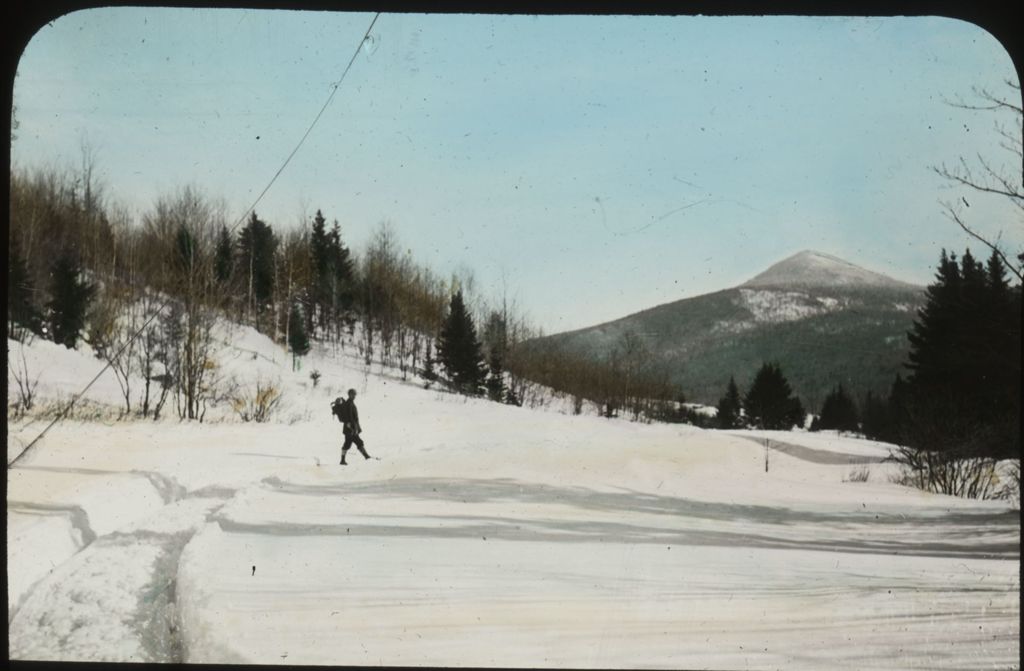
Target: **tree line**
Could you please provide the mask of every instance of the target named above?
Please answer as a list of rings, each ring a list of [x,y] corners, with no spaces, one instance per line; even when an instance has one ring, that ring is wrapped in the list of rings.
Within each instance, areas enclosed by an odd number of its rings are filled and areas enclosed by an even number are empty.
[[[202,419],[208,405],[230,393],[228,381],[219,379],[213,355],[215,329],[222,318],[256,328],[292,352],[295,366],[316,342],[355,349],[366,364],[398,369],[404,380],[415,374],[453,391],[517,405],[525,398],[539,399],[534,385],[512,366],[518,345],[535,333],[505,300],[498,308],[467,296],[472,277],[444,279],[402,250],[393,226],[383,221],[359,256],[349,248],[338,220],[330,224],[320,209],[310,220],[282,231],[253,212],[236,231],[229,223],[224,204],[189,186],[160,198],[137,220],[107,197],[89,159],[82,171],[45,169],[11,171],[8,283],[8,334],[17,339],[41,337],[73,349],[84,340],[99,357],[106,360],[122,388],[126,413],[156,418],[170,406],[184,419]]]

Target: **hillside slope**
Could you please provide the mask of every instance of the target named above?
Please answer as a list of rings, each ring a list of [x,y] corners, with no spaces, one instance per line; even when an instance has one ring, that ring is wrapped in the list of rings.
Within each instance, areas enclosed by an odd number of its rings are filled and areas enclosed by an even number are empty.
[[[653,358],[693,401],[714,404],[723,393],[731,375],[744,389],[764,361],[778,361],[798,396],[815,409],[835,384],[841,382],[855,393],[887,393],[895,374],[901,369],[908,347],[906,336],[923,301],[923,289],[863,269],[836,258],[815,252],[803,252],[775,265],[739,287],[661,305],[605,324],[551,336],[546,339],[595,356],[605,356],[629,330],[640,336]]]

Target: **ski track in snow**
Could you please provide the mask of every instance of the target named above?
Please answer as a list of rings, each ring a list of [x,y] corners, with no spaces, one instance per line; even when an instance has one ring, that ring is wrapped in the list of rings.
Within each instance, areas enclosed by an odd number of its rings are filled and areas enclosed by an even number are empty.
[[[19,594],[17,606],[11,608],[9,591],[9,643],[12,658],[35,660],[131,662],[176,662],[182,659],[174,601],[178,559],[184,546],[211,514],[225,502],[200,491],[187,498],[185,490],[173,478],[153,472],[133,471],[122,475],[145,477],[165,504],[150,515],[145,507],[135,512],[141,516],[121,528],[98,537],[89,526],[87,512],[80,507],[9,501],[8,508],[20,514],[28,511],[69,512],[78,539],[57,565]],[[30,536],[41,529],[28,525],[8,535],[10,544],[39,547],[42,543]],[[42,467],[35,470],[68,471],[103,481],[99,486],[105,490],[107,472],[90,469],[57,469]]]
[[[668,668],[1002,668],[1019,661],[1019,516],[1002,503],[970,501],[918,492],[886,482],[885,445],[828,435],[729,433],[538,412],[461,399],[365,372],[352,357],[331,358],[322,350],[307,360],[325,376],[320,389],[310,389],[305,372],[277,368],[287,395],[280,417],[309,417],[291,424],[61,423],[8,477],[9,640],[12,659],[288,664]],[[337,466],[341,430],[329,417],[329,401],[349,386],[357,386],[369,453],[385,458]],[[265,375],[282,353],[250,330],[238,329],[231,361]],[[852,465],[868,461],[870,482],[844,482]],[[773,439],[770,473],[764,473],[764,436]]]

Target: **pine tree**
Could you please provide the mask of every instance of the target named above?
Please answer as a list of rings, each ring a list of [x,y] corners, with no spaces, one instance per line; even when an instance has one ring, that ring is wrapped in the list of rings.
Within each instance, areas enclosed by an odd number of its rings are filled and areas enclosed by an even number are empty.
[[[452,296],[449,311],[438,340],[438,357],[445,369],[452,388],[459,393],[470,395],[480,395],[484,383],[485,369],[481,347],[472,318],[465,306],[461,290]]]
[[[518,396],[513,388],[509,387],[507,391],[505,400],[506,404],[521,407],[522,401]]]
[[[62,344],[71,349],[75,348],[85,323],[85,317],[95,292],[95,287],[80,276],[82,272],[77,260],[66,253],[56,259],[51,272],[51,299],[48,304],[52,339],[55,343]]]
[[[422,378],[426,381],[425,388],[429,389],[431,385],[439,379],[438,375],[435,369],[435,360],[433,354],[432,347],[428,342],[426,354],[424,361],[424,367],[420,373]]]
[[[313,276],[313,287],[312,298],[315,305],[320,327],[325,329],[329,322],[339,319],[352,308],[354,296],[353,288],[354,278],[354,270],[350,252],[342,242],[340,224],[335,220],[331,229],[327,231],[326,220],[319,209],[314,218],[309,242]]]
[[[12,237],[9,251],[8,270],[8,332],[12,337],[19,338],[24,337],[24,332],[20,329],[25,329],[38,335],[42,333],[42,319],[34,301],[35,288],[25,260],[16,241]]]
[[[862,422],[862,431],[867,438],[878,440],[884,440],[883,436],[886,430],[886,426],[888,422],[888,410],[886,402],[870,391],[869,391],[866,396],[863,409],[861,416]]]
[[[351,310],[354,300],[353,284],[355,275],[350,251],[342,242],[340,226],[336,219],[328,236],[329,248],[329,262],[328,266],[331,291],[332,308],[336,318]]]
[[[792,390],[777,363],[765,363],[758,372],[750,389],[744,399],[743,406],[748,422],[755,427],[760,429],[789,430],[795,425],[802,426],[805,415],[803,407],[798,398],[792,396]]]
[[[955,255],[947,256],[943,249],[934,282],[927,289],[925,306],[921,308],[908,336],[911,347],[906,365],[911,372],[906,384],[904,413],[896,421],[900,440],[911,447],[946,452],[951,456],[982,456],[1001,457],[1019,455],[1021,445],[1019,410],[1020,386],[1020,287],[1008,287],[1001,259],[994,252],[985,266],[974,259],[968,249],[957,266]]]
[[[812,429],[847,431],[858,431],[860,422],[859,414],[855,402],[846,392],[844,387],[840,384],[830,392],[824,401],[820,415]]]
[[[960,303],[960,288],[962,280],[955,254],[947,256],[946,250],[942,250],[935,282],[926,289],[926,304],[920,309],[908,337],[911,346],[906,367],[912,371],[911,378],[919,389],[934,386],[941,386],[953,375],[956,358],[957,308]]]
[[[274,287],[274,257],[277,246],[277,240],[270,226],[258,218],[254,211],[247,224],[240,232],[238,262],[247,280],[247,289],[250,309],[254,309],[257,314],[262,313],[272,299]]]
[[[310,343],[308,335],[305,329],[305,321],[297,304],[293,303],[289,311],[288,340],[289,348],[294,357],[301,357],[306,355],[310,350]]]
[[[318,323],[322,329],[326,326],[332,303],[330,296],[331,279],[329,269],[329,261],[331,252],[325,225],[326,221],[321,211],[317,210],[313,220],[312,229],[309,241],[313,275],[313,302],[316,307]]]
[[[720,399],[717,408],[716,423],[719,428],[726,429],[731,429],[740,428],[742,424],[740,412],[741,408],[741,401],[739,392],[733,377],[731,375],[725,396]]]
[[[222,285],[227,284],[232,277],[234,266],[233,244],[231,235],[226,226],[222,226],[219,232],[218,237],[215,254],[215,263],[214,268],[216,281]]]
[[[200,263],[199,255],[200,251],[197,242],[191,232],[184,225],[180,225],[177,229],[175,236],[175,251],[172,260],[172,264],[177,272],[184,277],[190,276]]]
[[[489,372],[485,384],[488,397],[491,400],[499,403],[504,401],[506,396],[506,386],[504,380],[504,373],[500,353],[496,348],[491,351],[489,359]]]

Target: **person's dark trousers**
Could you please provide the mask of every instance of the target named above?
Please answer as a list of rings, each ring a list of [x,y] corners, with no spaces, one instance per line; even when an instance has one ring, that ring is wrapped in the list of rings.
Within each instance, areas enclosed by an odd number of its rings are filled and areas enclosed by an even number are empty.
[[[364,442],[357,433],[345,433],[345,441],[342,448],[342,452],[341,461],[344,462],[346,453],[354,443],[359,451],[366,459],[370,458],[364,448]]]

